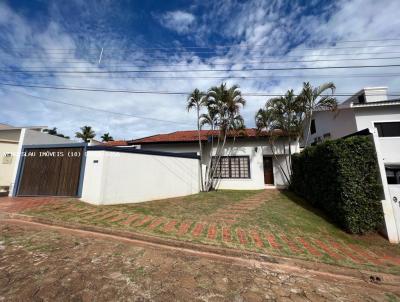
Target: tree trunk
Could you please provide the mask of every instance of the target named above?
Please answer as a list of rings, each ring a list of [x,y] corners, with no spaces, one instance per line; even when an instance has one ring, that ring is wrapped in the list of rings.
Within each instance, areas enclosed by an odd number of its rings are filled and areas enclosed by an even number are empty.
[[[198,137],[199,144],[200,162],[199,164],[200,168],[200,177],[201,187],[201,191],[204,191],[203,171],[202,170],[202,147],[200,131],[200,110],[197,106],[197,119]]]

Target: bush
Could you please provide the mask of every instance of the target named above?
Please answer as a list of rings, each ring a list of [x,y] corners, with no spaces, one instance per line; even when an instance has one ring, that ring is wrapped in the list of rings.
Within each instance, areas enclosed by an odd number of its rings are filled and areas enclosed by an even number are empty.
[[[379,228],[383,221],[382,205],[380,201],[382,196],[382,187],[380,183],[378,166],[374,144],[368,136],[355,136],[349,138],[327,141],[315,146],[308,147],[299,154],[294,155],[292,160],[293,170],[291,182],[291,189],[297,194],[303,197],[314,206],[323,210],[331,219],[348,232],[360,234]]]

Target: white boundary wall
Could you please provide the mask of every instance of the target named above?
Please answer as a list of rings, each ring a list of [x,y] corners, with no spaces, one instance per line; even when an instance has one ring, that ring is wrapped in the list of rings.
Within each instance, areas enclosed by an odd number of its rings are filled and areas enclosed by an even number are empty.
[[[89,150],[87,152],[82,193],[82,200],[89,203],[100,205],[104,205],[128,203],[134,203],[189,195],[198,193],[200,191],[199,184],[199,174],[200,172],[198,159],[169,156],[133,153],[108,151],[100,150]]]

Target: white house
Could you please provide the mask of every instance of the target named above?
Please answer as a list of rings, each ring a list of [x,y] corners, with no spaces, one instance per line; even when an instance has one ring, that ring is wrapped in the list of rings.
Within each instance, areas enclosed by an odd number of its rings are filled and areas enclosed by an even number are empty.
[[[221,179],[218,185],[218,189],[247,189],[251,190],[268,188],[269,187],[283,187],[288,185],[284,175],[283,171],[288,175],[288,151],[287,137],[282,135],[275,141],[274,153],[268,141],[269,134],[265,133],[258,135],[256,129],[246,129],[244,133],[238,136],[234,139],[231,135],[228,139],[218,168],[221,174]],[[148,150],[170,152],[176,153],[199,152],[198,133],[195,129],[190,131],[180,131],[164,134],[160,134],[133,140],[125,142],[130,146],[143,150]],[[203,148],[203,160],[202,164],[205,165],[210,162],[210,152],[212,145],[211,139],[217,140],[218,131],[201,130],[201,140]],[[292,153],[299,152],[299,145],[297,141],[293,141],[291,144]],[[216,148],[214,143],[214,154]]]
[[[363,88],[344,102],[340,104],[337,111],[318,111],[314,112],[311,122],[311,130],[307,145],[314,144],[327,139],[335,139],[361,131],[371,134],[375,144],[384,192],[384,198],[382,201],[389,241],[394,242],[400,242],[400,99],[388,99],[386,87]],[[303,137],[307,136],[306,130]]]
[[[0,164],[0,191],[4,193],[2,195],[7,194],[7,192],[12,192],[13,186],[17,173],[19,163],[21,158],[20,154],[23,146],[39,144],[51,145],[58,144],[68,144],[72,142],[71,140],[48,134],[42,131],[48,127],[40,126],[14,127],[14,126],[4,124],[0,124],[0,157],[1,155]]]

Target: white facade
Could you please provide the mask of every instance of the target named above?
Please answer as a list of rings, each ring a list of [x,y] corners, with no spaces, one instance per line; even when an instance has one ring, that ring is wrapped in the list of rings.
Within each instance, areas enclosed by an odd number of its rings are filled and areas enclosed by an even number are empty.
[[[289,175],[287,161],[289,151],[287,141],[285,151],[283,148],[283,140],[287,140],[287,138],[282,138],[277,140],[275,148],[275,156],[268,143],[267,138],[238,138],[233,145],[231,140],[227,142],[225,149],[222,156],[248,156],[250,163],[250,178],[222,178],[218,184],[218,189],[245,190],[255,190],[264,189],[267,187],[286,187],[288,184],[282,169]],[[140,146],[141,150],[152,150],[177,153],[194,152],[199,152],[199,147],[198,142],[190,142],[186,143],[147,143]],[[264,180],[264,157],[271,157],[273,165],[273,184],[266,184]],[[210,152],[210,143],[203,142],[203,167],[210,162],[209,156]],[[299,152],[299,143],[295,141],[291,143],[292,154]]]
[[[199,178],[200,174],[199,161],[197,158],[186,158],[182,157],[161,155],[136,153],[98,150],[89,150],[86,157],[85,170],[82,192],[82,200],[86,202],[98,205],[104,205],[141,202],[153,200],[184,196],[198,193],[200,190],[200,185]]]
[[[367,88],[362,90],[341,104],[336,112],[326,111],[315,111],[312,118],[315,124],[315,133],[310,133],[307,145],[320,142],[326,139],[334,139],[349,135],[362,130],[368,129],[374,139],[383,187],[385,197],[382,201],[387,231],[389,240],[394,243],[400,242],[400,185],[396,184],[388,184],[386,177],[386,169],[393,166],[400,168],[400,136],[380,137],[376,128],[379,123],[386,123],[391,122],[400,123],[400,100],[387,100],[387,88],[381,87],[376,88]],[[308,136],[305,128],[304,137]]]

